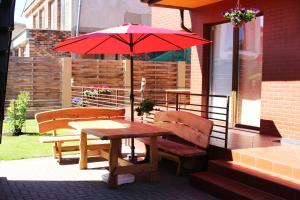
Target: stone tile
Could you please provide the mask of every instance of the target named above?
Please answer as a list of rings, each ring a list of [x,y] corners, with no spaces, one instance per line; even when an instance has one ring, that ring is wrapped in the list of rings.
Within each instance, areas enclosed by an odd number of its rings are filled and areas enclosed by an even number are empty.
[[[241,154],[241,158],[240,162],[247,165],[251,166],[255,166],[255,158],[254,157],[249,155]]]
[[[277,163],[273,163],[273,172],[276,173],[280,174],[285,176],[292,177],[292,168],[290,166],[284,165]]]
[[[107,166],[107,163],[100,162],[96,162],[90,165],[93,169],[83,170],[79,170],[78,164],[64,165],[59,165],[53,158],[40,158],[36,159],[31,159],[12,161],[0,161],[0,200],[22,200],[26,199],[39,200],[95,200],[155,200],[183,200],[216,199],[205,193],[190,186],[187,177],[176,177],[175,173],[163,167],[160,168],[161,181],[157,183],[142,182],[138,182],[121,186],[116,189],[108,189],[105,183],[101,181],[101,174],[108,172],[103,167]]]
[[[272,162],[264,159],[256,158],[256,163],[255,167],[271,172],[272,172]]]

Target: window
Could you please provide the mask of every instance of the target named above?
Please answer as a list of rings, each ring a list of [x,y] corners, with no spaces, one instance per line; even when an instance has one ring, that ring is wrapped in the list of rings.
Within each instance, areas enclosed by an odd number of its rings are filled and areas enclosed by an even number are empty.
[[[33,28],[36,29],[39,27],[38,18],[37,14],[36,16],[35,14],[33,17]]]
[[[57,14],[56,9],[57,11],[56,6],[56,1],[52,1],[50,4],[50,29],[52,30],[56,30],[57,28]]]
[[[39,23],[39,27],[40,29],[44,29],[45,27],[45,11],[46,10],[42,9],[39,14],[39,21],[40,19]]]
[[[71,18],[70,13],[71,15],[70,8],[71,8],[70,5],[70,0],[61,0],[61,30],[69,30],[71,29],[70,20]]]

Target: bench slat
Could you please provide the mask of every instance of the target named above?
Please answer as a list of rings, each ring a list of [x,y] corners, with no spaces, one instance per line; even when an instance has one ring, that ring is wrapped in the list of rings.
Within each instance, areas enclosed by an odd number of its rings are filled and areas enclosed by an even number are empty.
[[[125,115],[125,109],[117,108],[107,108],[91,107],[87,107],[89,108],[83,107],[85,108],[67,108],[49,111],[38,113],[35,116],[35,118],[38,123],[39,129],[39,133],[46,133],[50,131],[61,129],[74,129],[69,126],[69,122],[76,121],[85,121],[107,119],[123,119]]]
[[[169,152],[178,156],[187,157],[197,156],[201,156],[206,155],[206,151],[204,150],[199,149],[195,147],[190,146],[175,142],[165,139],[159,138],[158,137],[157,142],[158,148],[167,152]],[[138,140],[148,145],[150,145],[150,140],[147,138],[140,138]]]
[[[55,120],[58,119],[72,119],[95,118],[103,116],[109,117],[116,116],[124,116],[125,114],[125,109],[115,108],[117,109],[109,108],[88,107],[80,107],[76,108],[72,107],[74,108],[67,108],[49,111],[38,113],[35,117],[38,123]]]
[[[154,123],[156,126],[164,128],[172,132],[179,137],[200,147],[206,149],[209,144],[209,140],[213,125],[212,121],[203,118],[194,114],[182,111],[169,111],[167,112],[159,112],[155,114]]]
[[[76,135],[72,136],[71,135],[69,136],[51,136],[41,137],[40,140],[41,143],[48,143],[61,142],[65,142],[80,141],[80,135]],[[87,138],[89,140],[99,140],[99,137],[94,136],[92,135],[88,135]]]
[[[158,112],[155,114],[154,121],[157,122],[174,122],[183,124],[198,130],[203,134],[208,136],[212,133],[211,132],[213,126],[213,122],[210,120],[204,118],[195,114],[183,111],[170,111],[166,112]]]
[[[109,149],[110,145],[109,143],[105,144],[89,144],[87,145],[88,149],[88,151],[95,150],[105,149]],[[80,148],[79,145],[71,145],[69,146],[62,146],[61,148],[62,152],[68,152],[75,151],[79,151]]]

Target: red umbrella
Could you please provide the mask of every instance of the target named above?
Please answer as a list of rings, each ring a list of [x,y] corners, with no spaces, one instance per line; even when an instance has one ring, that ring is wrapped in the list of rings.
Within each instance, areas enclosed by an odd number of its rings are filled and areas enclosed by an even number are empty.
[[[194,33],[157,28],[143,25],[133,24],[125,24],[120,26],[86,34],[76,37],[68,39],[59,43],[54,49],[57,51],[65,51],[80,54],[130,54],[131,62],[131,88],[130,92],[131,112],[131,120],[134,121],[134,115],[133,70],[133,54],[174,50],[182,50],[192,46],[205,44],[211,42]]]

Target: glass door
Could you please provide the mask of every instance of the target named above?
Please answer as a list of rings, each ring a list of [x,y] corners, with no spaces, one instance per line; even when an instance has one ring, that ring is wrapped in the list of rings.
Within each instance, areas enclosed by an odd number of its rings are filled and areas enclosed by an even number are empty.
[[[227,23],[211,26],[211,38],[213,42],[213,46],[211,51],[210,78],[210,94],[215,95],[226,95],[231,96],[230,113],[229,120],[234,124],[239,124],[254,127],[260,127],[260,109],[261,87],[262,64],[263,30],[263,17],[258,17],[257,19],[242,26],[238,30],[234,30],[231,23]],[[216,106],[225,105],[216,98],[210,98],[210,104]],[[214,109],[214,113],[219,111]]]
[[[210,80],[210,95],[222,95],[231,96],[232,86],[232,76],[233,58],[232,60],[233,54],[233,31],[231,23],[226,23],[213,26],[211,30],[211,38],[213,42],[211,53]],[[225,99],[214,97],[210,97],[210,104],[217,107],[219,106],[224,107],[226,105]],[[211,108],[210,111],[212,112],[223,113],[224,110],[216,108]],[[220,118],[220,115],[211,114],[211,118]],[[231,113],[230,111],[229,121],[231,121]]]
[[[237,98],[237,123],[243,125],[258,127],[260,126],[260,115],[261,93],[262,68],[263,44],[263,17],[258,17],[257,19],[243,25],[239,30],[239,66],[238,70],[239,76]]]

